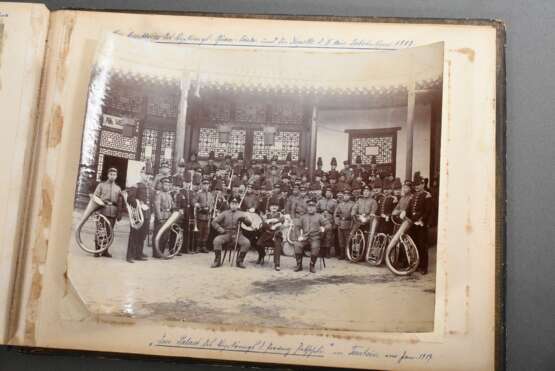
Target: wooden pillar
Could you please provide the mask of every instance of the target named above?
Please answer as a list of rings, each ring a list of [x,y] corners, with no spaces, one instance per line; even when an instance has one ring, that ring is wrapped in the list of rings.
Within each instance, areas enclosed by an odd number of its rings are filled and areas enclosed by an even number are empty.
[[[415,99],[415,82],[414,73],[412,73],[407,85],[408,89],[407,109],[406,126],[406,160],[405,175],[405,179],[412,179],[413,161],[413,152],[414,130],[414,121]]]
[[[310,156],[308,165],[309,167],[309,176],[312,181],[315,168],[316,158],[317,136],[317,106],[315,103],[313,106],[312,112],[310,132],[311,133],[310,142]]]
[[[190,79],[189,74],[183,73],[180,84],[180,92],[181,90],[180,98],[179,107],[176,130],[176,135],[174,153],[175,164],[177,164],[181,158],[184,158],[185,135],[186,127],[188,104],[188,96],[190,85]],[[185,159],[186,161],[189,159]]]

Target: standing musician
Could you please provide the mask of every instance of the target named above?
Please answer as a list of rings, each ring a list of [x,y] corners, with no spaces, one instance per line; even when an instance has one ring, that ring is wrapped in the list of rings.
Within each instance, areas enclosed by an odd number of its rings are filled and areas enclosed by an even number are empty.
[[[393,232],[393,224],[391,220],[391,216],[394,209],[398,201],[398,200],[393,194],[393,190],[394,182],[390,182],[384,181],[383,190],[384,198],[382,206],[378,208],[377,215],[381,216],[382,218],[378,227],[377,233],[384,233],[390,236]]]
[[[339,174],[340,176],[340,181],[342,181],[345,183],[350,184],[354,176],[353,171],[350,166],[348,161],[345,160],[343,163],[344,167],[340,172]],[[361,156],[357,156],[357,161],[359,161]]]
[[[270,206],[274,203],[278,205],[278,210],[285,210],[285,198],[283,198],[281,192],[281,188],[279,184],[274,184],[271,193],[266,196],[262,202],[264,206],[259,208],[262,213],[268,213],[270,210]]]
[[[369,186],[364,186],[363,188],[362,195],[355,203],[351,211],[351,215],[353,220],[353,225],[351,231],[351,236],[361,225],[365,225],[369,223],[371,217],[375,216],[377,208],[377,202],[371,196],[370,198],[371,191]],[[362,222],[361,218],[367,220]]]
[[[317,162],[317,167],[313,174],[315,178],[318,177],[321,179],[325,173],[322,169],[323,163],[322,158],[320,157],[318,157]]]
[[[247,185],[246,189],[246,193],[244,197],[240,206],[241,211],[246,211],[254,213],[258,211],[259,209],[259,198],[255,192],[256,191],[255,187],[252,183]]]
[[[412,221],[412,225],[409,232],[415,243],[419,252],[420,260],[418,269],[421,274],[426,274],[428,269],[428,257],[427,234],[427,220],[431,205],[431,194],[424,190],[424,183],[422,177],[416,177],[413,183],[414,192],[408,204],[406,212],[406,217]]]
[[[240,248],[240,252],[237,258],[236,266],[240,268],[246,268],[243,264],[244,259],[250,246],[250,243],[248,239],[242,235],[239,227],[242,222],[249,227],[251,223],[245,212],[239,210],[239,204],[240,200],[236,197],[232,197],[230,200],[230,209],[226,210],[213,219],[212,226],[219,234],[214,240],[214,248],[215,258],[211,267],[214,268],[221,266],[221,253],[223,245],[227,243],[232,243],[236,242]]]
[[[331,223],[331,229],[327,230],[324,236],[322,246],[324,250],[324,254],[323,255],[327,258],[329,258],[331,248],[334,243],[335,239],[334,233],[336,228],[334,221],[334,213],[337,206],[337,200],[333,199],[333,194],[331,188],[327,187],[325,191],[325,196],[317,201],[317,211],[325,218]]]
[[[203,167],[202,171],[204,175],[212,174],[216,173],[217,169],[217,165],[214,163],[215,159],[215,155],[214,151],[210,151],[209,154],[208,161],[207,159],[207,164]]]
[[[155,190],[160,190],[161,188],[161,183],[162,178],[169,177],[171,171],[170,167],[168,163],[164,161],[164,162],[161,163],[159,173],[154,177],[153,186]]]
[[[293,172],[292,158],[292,154],[289,152],[286,157],[286,162],[282,169],[281,175],[282,177],[285,176],[290,177]]]
[[[175,188],[179,189],[183,187],[183,183],[185,180],[185,175],[186,177],[185,170],[185,163],[184,159],[180,159],[179,163],[178,161],[177,171],[172,177],[172,181],[174,188]]]
[[[185,180],[183,184],[183,187],[176,196],[175,200],[176,204],[176,208],[180,209],[183,213],[182,219],[183,237],[184,244],[183,242],[179,256],[181,253],[190,254],[195,254],[197,249],[193,246],[194,240],[194,233],[190,221],[193,215],[192,209],[194,196],[194,192],[192,189],[192,184],[186,174]]]
[[[331,227],[329,220],[328,220],[316,212],[316,202],[310,199],[307,203],[307,213],[301,216],[296,222],[301,231],[301,237],[299,237],[299,243],[295,244],[295,253],[297,264],[296,268],[294,270],[295,272],[302,271],[303,267],[302,268],[303,251],[306,246],[310,246],[311,251],[310,268],[309,267],[311,273],[315,273],[315,264],[320,252],[321,238],[321,234]]]
[[[154,209],[155,221],[154,236],[156,236],[159,230],[166,221],[171,215],[175,206],[175,204],[170,191],[171,187],[171,182],[170,177],[165,177],[160,179],[161,189],[156,192],[154,199]],[[160,249],[162,253],[165,250],[168,239],[167,234],[160,239]],[[154,246],[153,247],[153,258],[161,258]]]
[[[328,180],[332,178],[330,177],[334,177],[335,179],[339,178],[339,173],[337,170],[337,159],[334,157],[333,156],[330,162],[331,169],[330,170],[327,174]]]
[[[350,198],[351,194],[348,190],[341,194],[339,192],[337,196],[340,201],[334,211],[334,220],[337,227],[338,241],[338,251],[335,252],[339,260],[345,259],[346,249],[348,242],[350,231],[352,227],[352,214],[351,214],[354,203]]]
[[[302,185],[298,187],[299,191],[298,195],[292,199],[292,202],[290,206],[290,214],[292,218],[297,218],[306,213],[307,209],[307,201],[310,199],[307,193],[307,190],[305,186]],[[293,189],[295,190],[295,186]]]
[[[265,248],[268,246],[274,246],[274,268],[276,271],[280,271],[280,259],[282,248],[283,237],[279,228],[285,221],[285,219],[279,211],[279,200],[276,198],[270,198],[269,209],[264,216],[264,220],[261,228],[262,232],[256,244],[259,256],[257,264],[263,264],[265,255]]]
[[[143,215],[143,223],[141,227],[137,229],[130,226],[130,231],[126,256],[126,261],[131,263],[135,260],[143,261],[147,260],[147,256],[143,253],[144,241],[148,235],[150,223],[151,211],[151,205],[154,191],[149,184],[148,177],[146,173],[146,167],[143,166],[140,172],[140,179],[134,186],[130,187],[126,190],[128,197],[127,202],[134,208],[141,207]],[[137,201],[140,201],[140,207]]]
[[[121,188],[114,182],[117,178],[118,172],[116,168],[112,167],[107,170],[107,180],[98,184],[94,192],[94,195],[100,198],[104,202],[105,206],[99,212],[108,219],[112,228],[112,232],[114,232],[114,228],[117,221],[121,220],[122,201],[121,192]],[[107,248],[101,254],[95,253],[95,257],[103,256],[106,257],[112,257]],[[95,238],[95,246],[97,250],[100,249]]]
[[[200,190],[196,194],[193,201],[194,208],[196,209],[197,225],[199,230],[198,235],[198,247],[202,253],[208,253],[207,246],[210,229],[209,222],[211,209],[214,203],[214,194],[209,190],[210,182],[206,177],[202,182]]]

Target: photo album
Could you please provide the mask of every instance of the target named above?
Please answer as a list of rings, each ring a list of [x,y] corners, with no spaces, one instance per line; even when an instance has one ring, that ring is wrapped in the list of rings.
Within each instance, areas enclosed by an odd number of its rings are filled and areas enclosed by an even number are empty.
[[[2,115],[0,170],[4,180],[0,195],[0,339],[3,345],[265,364],[395,370],[493,370],[502,360],[505,209],[505,25],[496,20],[362,18],[175,13],[159,14],[69,10],[49,11],[43,4],[1,3],[0,8],[0,107]]]

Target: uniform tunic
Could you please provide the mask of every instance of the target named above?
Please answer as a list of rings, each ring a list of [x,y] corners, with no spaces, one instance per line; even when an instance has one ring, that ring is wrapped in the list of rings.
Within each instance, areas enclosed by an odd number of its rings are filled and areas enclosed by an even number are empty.
[[[121,188],[114,182],[106,181],[99,184],[98,185],[94,193],[94,195],[100,198],[106,205],[106,206],[101,209],[100,213],[109,218],[114,218],[118,217],[121,209]]]
[[[208,223],[210,216],[210,208],[213,207],[215,197],[212,192],[208,191],[201,190],[196,193],[193,204],[199,204],[199,207],[197,209],[197,225],[199,230],[198,237],[199,242],[204,243],[208,240],[210,228]]]
[[[345,257],[345,250],[348,242],[349,234],[350,230],[352,226],[352,216],[351,214],[354,203],[351,199],[348,201],[340,201],[335,209],[334,216],[335,225],[337,225],[337,231],[339,248],[336,254],[339,257]]]
[[[226,210],[218,215],[212,222],[212,227],[220,234],[215,238],[213,243],[215,251],[221,251],[224,244],[232,242],[237,238],[238,244],[241,252],[247,252],[250,246],[250,241],[245,237],[243,235],[238,225],[242,222],[249,227],[251,223],[245,212],[238,210],[235,211],[231,210]],[[232,249],[235,246],[231,246]]]
[[[419,270],[423,272],[427,272],[428,266],[427,226],[426,223],[431,207],[431,194],[424,190],[419,192],[415,192],[411,198],[407,207],[406,213],[408,219],[410,219],[413,223],[409,232],[417,247],[420,257]]]
[[[296,223],[297,227],[301,230],[305,240],[295,245],[295,250],[296,254],[302,254],[305,246],[309,245],[311,250],[311,257],[318,257],[320,250],[321,232],[320,228],[323,227],[327,230],[332,227],[329,221],[318,213],[310,214],[307,213],[301,216]]]

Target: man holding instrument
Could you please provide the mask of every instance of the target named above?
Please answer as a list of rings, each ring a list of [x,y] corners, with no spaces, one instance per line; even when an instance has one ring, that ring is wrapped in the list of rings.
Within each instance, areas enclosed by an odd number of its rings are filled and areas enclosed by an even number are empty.
[[[215,258],[211,267],[216,268],[222,265],[221,256],[222,248],[224,244],[232,242],[233,243],[232,247],[235,251],[238,245],[240,251],[235,265],[240,268],[246,268],[243,264],[244,259],[248,250],[250,247],[250,243],[248,239],[242,235],[240,228],[241,222],[248,226],[252,225],[246,213],[239,210],[239,205],[240,201],[238,197],[232,197],[229,204],[230,209],[224,211],[212,220],[212,226],[219,234],[214,240],[214,248]]]
[[[299,243],[295,245],[295,253],[297,262],[297,266],[294,270],[295,272],[302,271],[302,265],[303,251],[306,246],[310,246],[311,253],[310,268],[310,273],[315,273],[315,264],[320,252],[321,238],[323,233],[324,233],[331,228],[331,224],[329,220],[316,212],[316,200],[309,200],[307,203],[307,213],[300,216],[300,217],[297,223],[301,231],[301,235],[298,239]]]

